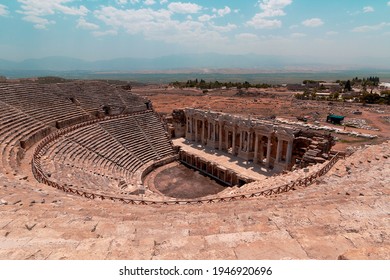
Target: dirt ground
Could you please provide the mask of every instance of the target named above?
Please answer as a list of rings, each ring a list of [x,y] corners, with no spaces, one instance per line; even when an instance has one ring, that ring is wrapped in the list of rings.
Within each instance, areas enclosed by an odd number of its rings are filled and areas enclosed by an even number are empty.
[[[274,117],[287,119],[293,121],[297,121],[297,116],[309,116],[308,124],[316,122],[321,125],[332,126],[344,129],[348,131],[354,131],[367,134],[378,135],[378,138],[371,140],[343,135],[335,134],[338,140],[334,149],[343,150],[350,146],[361,146],[365,144],[377,144],[390,139],[390,123],[384,119],[390,117],[390,110],[389,106],[383,105],[366,105],[351,103],[305,100],[298,100],[294,98],[294,92],[290,92],[285,88],[257,89],[250,89],[243,95],[237,95],[238,89],[216,90],[209,90],[206,94],[198,89],[182,89],[165,86],[142,86],[144,87],[133,87],[133,93],[149,98],[153,103],[154,108],[158,113],[169,114],[174,109],[189,107],[235,114],[246,116],[261,117]],[[356,119],[365,120],[369,126],[376,130],[363,129],[333,125],[326,123],[326,118],[329,113],[345,116],[345,120]],[[361,111],[363,115],[355,115],[354,111]]]
[[[176,164],[162,171],[156,176],[155,182],[155,186],[160,192],[169,197],[191,199],[205,196],[218,193],[225,188],[216,182],[208,177],[201,174],[197,171],[192,170],[181,164]]]

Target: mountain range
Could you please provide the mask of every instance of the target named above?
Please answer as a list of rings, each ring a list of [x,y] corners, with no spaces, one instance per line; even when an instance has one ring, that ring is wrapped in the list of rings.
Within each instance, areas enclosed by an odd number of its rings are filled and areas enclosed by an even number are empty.
[[[205,54],[173,55],[154,58],[120,58],[105,60],[88,61],[82,59],[58,56],[35,59],[27,59],[19,62],[0,59],[0,70],[13,71],[27,70],[44,71],[118,71],[141,72],[182,71],[186,72],[190,69],[195,69],[207,71],[213,71],[217,69],[245,69],[252,71],[267,71],[284,70],[288,71],[317,70],[321,71],[332,70],[336,70],[359,69],[363,68],[386,69],[390,69],[390,58],[385,59],[369,58],[362,58],[360,64],[339,65],[336,63],[317,63],[314,58],[307,57],[285,56],[261,55],[227,55],[210,53],[211,54]]]

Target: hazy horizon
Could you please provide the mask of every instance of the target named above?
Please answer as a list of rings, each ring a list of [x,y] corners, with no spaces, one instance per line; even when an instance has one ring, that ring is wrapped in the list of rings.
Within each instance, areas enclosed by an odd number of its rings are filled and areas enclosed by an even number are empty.
[[[110,60],[120,58],[136,58],[149,59],[175,55],[204,54],[216,53],[223,55],[254,55],[307,58],[305,63],[323,63],[333,65],[357,65],[384,68],[390,60],[389,48],[390,44],[390,1],[386,0],[371,1],[357,0],[336,1],[284,0],[217,1],[195,0],[184,1],[152,0],[17,0],[15,1],[1,1],[0,6],[0,59],[11,61],[22,61],[28,59],[39,59],[49,57],[68,57],[90,61]]]

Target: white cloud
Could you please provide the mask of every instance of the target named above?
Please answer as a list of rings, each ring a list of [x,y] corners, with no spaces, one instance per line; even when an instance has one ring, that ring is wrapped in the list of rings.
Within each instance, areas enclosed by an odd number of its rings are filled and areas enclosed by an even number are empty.
[[[374,12],[375,11],[373,7],[369,6],[367,6],[363,8],[363,12],[366,13]]]
[[[200,6],[197,4],[191,3],[173,2],[168,5],[168,9],[173,12],[175,13],[184,14],[189,14],[198,13],[202,8],[202,6]]]
[[[376,25],[366,25],[357,27],[352,30],[354,32],[358,32],[362,33],[367,32],[380,30],[387,26],[390,26],[390,23],[384,22],[381,23]]]
[[[139,0],[118,0],[121,1],[126,1],[126,2],[130,1],[130,3],[134,5],[135,4],[139,3],[141,1]]]
[[[390,6],[390,0],[388,3],[387,1],[387,6]]]
[[[44,18],[39,17],[32,15],[28,15],[22,18],[25,19],[23,20],[34,23],[34,27],[37,29],[46,29],[48,24],[55,24],[55,21],[50,21]]]
[[[260,0],[258,3],[260,8],[263,10],[262,16],[265,17],[285,16],[285,13],[283,10],[284,8],[292,3],[292,0]]]
[[[209,16],[211,15],[205,15],[207,14],[200,16],[198,18],[199,21],[204,22],[210,21],[212,19],[217,17],[215,15]]]
[[[206,22],[211,20],[215,18],[217,18],[217,16],[222,17],[231,13],[231,9],[227,6],[226,5],[223,9],[219,9],[213,8],[212,11],[215,14],[211,15],[208,15],[206,14],[198,17],[198,20],[202,22]]]
[[[162,5],[168,2],[168,0],[161,0],[160,3]]]
[[[0,4],[0,16],[5,16],[9,14],[9,12],[7,6]]]
[[[258,3],[261,9],[266,10],[282,9],[287,6],[291,4],[294,1],[290,0],[259,0]]]
[[[85,16],[89,11],[85,6],[73,7],[68,6],[64,5],[74,0],[53,0],[49,1],[35,0],[16,0],[23,5],[21,5],[21,10],[17,12],[26,15],[22,18],[26,21],[34,23],[34,27],[38,29],[46,29],[48,24],[54,24],[56,21],[49,21],[44,17],[60,13],[67,15],[78,16]]]
[[[183,46],[194,47],[194,42],[197,45],[202,44],[206,46],[213,46],[216,50],[218,45],[225,45],[228,40],[222,33],[230,31],[237,27],[233,24],[228,24],[225,26],[216,26],[210,23],[196,21],[188,17],[181,21],[172,19],[173,13],[172,11],[165,9],[156,10],[143,8],[141,9],[118,9],[114,7],[102,7],[94,12],[94,16],[108,26],[109,29],[118,32],[122,29],[129,34],[134,35],[140,34],[147,40],[154,40],[169,43],[175,43]],[[107,35],[100,32],[95,32],[94,36],[100,36]]]
[[[232,24],[228,23],[227,25],[223,26],[219,26],[213,25],[212,28],[217,31],[220,32],[229,32],[237,28],[238,27],[234,24]]]
[[[88,22],[84,19],[86,18],[81,18],[79,20],[78,19],[77,28],[89,30],[94,30],[99,29],[99,26],[93,23]]]
[[[231,13],[231,9],[227,6],[226,6],[222,9],[217,10],[217,14],[221,17],[222,17]]]
[[[139,3],[141,1],[139,0],[116,0],[116,2],[120,5],[125,5],[129,2],[134,5],[135,4]]]
[[[265,19],[268,18],[278,17],[286,15],[283,9],[292,3],[292,0],[259,0],[258,3],[259,6],[262,11],[261,13],[257,13],[251,20],[247,22],[247,26],[252,26],[257,29],[270,28],[279,28],[282,26],[282,22],[280,20],[272,19]]]
[[[113,29],[117,29],[121,27],[125,29],[128,33],[132,34],[136,34],[144,30],[148,30],[154,27],[155,29],[159,25],[163,26],[166,23],[170,21],[171,12],[167,10],[157,10],[157,11],[150,9],[132,9],[124,10],[113,8],[115,7],[102,7],[101,9],[94,12],[95,17],[102,21],[107,25],[113,27]]]
[[[149,5],[154,5],[156,2],[153,0],[145,0],[144,3],[146,5],[151,6]]]
[[[272,20],[263,18],[260,14],[257,14],[249,21],[247,23],[248,26],[251,26],[257,29],[268,29],[279,28],[282,26],[282,22],[279,20],[274,19]]]
[[[309,27],[318,27],[323,25],[325,23],[319,18],[310,18],[312,19],[308,19],[302,22],[303,25]]]
[[[286,14],[283,10],[279,9],[275,9],[277,10],[265,10],[265,11],[261,13],[262,17],[274,17],[285,16]]]

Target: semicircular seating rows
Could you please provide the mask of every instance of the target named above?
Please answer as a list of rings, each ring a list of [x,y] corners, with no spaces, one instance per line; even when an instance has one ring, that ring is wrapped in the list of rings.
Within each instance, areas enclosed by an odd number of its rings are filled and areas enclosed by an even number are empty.
[[[41,168],[49,175],[51,181],[81,188],[88,191],[108,195],[129,195],[138,190],[141,179],[139,172],[146,166],[173,156],[174,154],[172,146],[162,125],[153,111],[146,111],[142,113],[121,116],[113,119],[105,120],[82,127],[60,136],[54,141],[49,143],[40,159]]]
[[[42,156],[40,164],[45,173],[52,181],[100,193],[111,194],[126,194],[137,184],[135,175],[144,167],[156,161],[172,156],[174,152],[172,145],[156,113],[148,107],[148,100],[135,95],[119,87],[96,81],[85,81],[56,84],[50,84],[24,83],[20,84],[0,83],[0,106],[2,110],[0,117],[0,133],[2,161],[1,172],[10,176],[20,175],[19,165],[25,154],[33,145],[45,137],[65,128],[69,128],[93,120],[99,120],[89,125],[79,127],[53,141]]]

